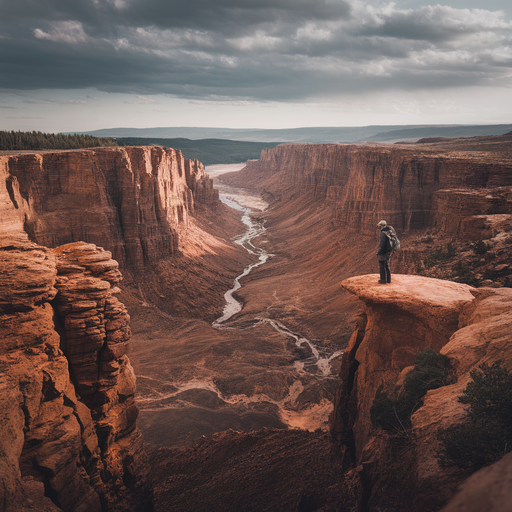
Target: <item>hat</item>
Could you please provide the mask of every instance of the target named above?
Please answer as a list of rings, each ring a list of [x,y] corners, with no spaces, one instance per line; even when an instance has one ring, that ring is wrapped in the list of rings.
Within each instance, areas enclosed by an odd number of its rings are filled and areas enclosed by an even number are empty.
[[[377,226],[382,227],[383,227],[387,226],[387,222],[384,220],[382,220],[378,222]]]

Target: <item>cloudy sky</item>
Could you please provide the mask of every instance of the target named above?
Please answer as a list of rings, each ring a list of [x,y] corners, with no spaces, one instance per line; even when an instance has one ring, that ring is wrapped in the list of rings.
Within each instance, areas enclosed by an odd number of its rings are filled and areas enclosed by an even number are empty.
[[[429,4],[427,0],[399,0],[392,2],[376,0],[0,0],[0,130],[82,131],[113,127],[198,126],[242,128],[288,128],[306,126],[360,126],[374,124],[487,124],[512,123],[512,6],[510,0],[448,0],[441,4]]]

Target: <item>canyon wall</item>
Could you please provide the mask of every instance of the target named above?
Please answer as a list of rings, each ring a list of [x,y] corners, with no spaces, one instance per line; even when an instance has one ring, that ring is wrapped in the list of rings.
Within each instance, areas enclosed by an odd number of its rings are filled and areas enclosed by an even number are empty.
[[[121,278],[117,258],[128,271],[149,270],[159,261],[180,254],[179,233],[191,223],[190,214],[215,210],[220,202],[201,163],[184,159],[179,151],[157,147],[145,148],[100,148],[89,150],[48,152],[0,156],[0,384],[1,388],[0,441],[0,510],[101,511],[152,511],[152,494],[142,436],[136,424],[138,412],[135,402],[135,376],[128,357],[131,336],[130,318],[124,305],[116,298]]]
[[[120,277],[115,259],[126,269],[147,278],[146,272],[169,257],[180,255],[183,226],[193,224],[190,214],[219,208],[218,197],[200,163],[187,161],[174,149],[152,148],[111,148],[0,156],[0,255],[2,264],[0,302],[1,327],[0,378],[2,407],[0,452],[1,502],[7,510],[129,510],[129,501],[151,507],[142,441],[136,425],[135,380],[127,355],[130,342],[129,316],[115,296]],[[482,335],[500,325],[508,332],[501,305],[511,303],[506,291],[476,291],[465,285],[402,276],[389,287],[377,287],[375,276],[346,281],[344,287],[361,298],[366,307],[344,357],[332,431],[347,466],[346,495],[355,495],[360,510],[412,510],[418,502],[434,511],[462,478],[445,472],[435,460],[435,428],[461,418],[464,410],[455,402],[473,367],[482,360],[493,361],[507,349],[500,332]],[[476,240],[510,221],[511,160],[492,158],[485,151],[450,153],[439,147],[320,144],[295,144],[264,151],[259,161],[249,162],[244,171],[222,179],[227,182],[260,190],[273,202],[289,200],[295,213],[284,220],[293,224],[297,217],[320,211],[310,232],[296,235],[315,237],[316,246],[309,241],[311,256],[304,268],[319,268],[337,296],[340,282],[329,272],[352,273],[361,250],[347,251],[339,228],[373,236],[376,222],[384,217],[401,232],[431,227],[452,235],[466,234]],[[385,435],[373,433],[367,416],[378,387],[392,387],[403,379],[418,350],[428,347],[444,351],[455,361],[457,384],[428,393],[424,405],[413,417],[412,445],[399,446]],[[202,307],[201,300],[214,303],[211,281],[222,273],[199,269],[202,287],[190,281],[192,261],[209,254],[213,246],[217,260],[224,250],[217,239],[208,244],[198,238],[190,247],[186,271],[174,262],[166,272],[167,290],[174,290],[174,275],[188,284],[182,288],[195,298],[183,310]],[[330,233],[329,267],[320,268],[325,231]],[[397,496],[396,480],[405,481],[413,474],[413,483]],[[151,295],[152,303],[169,304],[169,295]],[[301,210],[300,195],[309,198],[308,210]],[[330,213],[328,222],[319,205]],[[316,315],[319,325],[327,316]]]
[[[178,233],[180,226],[186,225],[191,212],[207,207],[215,208],[218,203],[218,195],[200,162],[185,159],[180,152],[170,148],[154,147],[128,147],[124,148],[97,148],[90,150],[45,152],[6,156],[0,156],[0,166],[6,175],[6,186],[13,205],[24,218],[24,228],[32,241],[47,247],[55,247],[80,240],[108,248],[120,265],[139,270],[178,252]]]
[[[340,386],[331,420],[331,432],[346,472],[340,498],[343,510],[375,512],[382,510],[439,511],[468,475],[458,468],[442,466],[435,455],[441,446],[436,436],[440,429],[463,421],[466,408],[457,400],[470,379],[469,373],[484,362],[491,364],[501,358],[508,369],[512,369],[509,332],[512,325],[509,309],[512,302],[510,255],[512,239],[512,145],[510,136],[480,140],[469,139],[436,144],[394,145],[286,144],[262,152],[260,160],[250,161],[241,173],[221,176],[223,182],[262,192],[273,206],[267,217],[270,228],[275,224],[302,225],[304,216],[323,216],[323,222],[310,234],[311,240],[338,240],[340,244],[335,260],[346,277],[341,286],[361,300],[363,312],[357,319],[346,309],[339,310],[340,318],[356,327],[341,361]],[[453,370],[453,384],[428,392],[412,419],[412,427],[394,436],[372,426],[369,413],[375,397],[382,390],[391,394],[402,385],[419,351],[431,348],[448,356]],[[392,261],[393,284],[381,286],[375,273],[346,279],[349,275],[371,273],[377,264],[374,254],[376,223],[383,218],[395,227],[405,244]],[[446,268],[442,273],[434,260],[430,275],[462,281],[462,270],[456,274],[457,265],[467,273],[464,278],[492,288],[476,288],[460,283],[412,275],[425,269],[424,260],[438,251],[445,258]],[[487,506],[468,510],[490,510],[494,497],[481,489],[479,498],[468,498]],[[506,484],[495,480],[492,485],[508,498]],[[485,254],[474,250],[477,241],[484,246]],[[457,256],[447,254],[447,244],[451,244]],[[305,247],[293,256],[299,258],[310,249]],[[297,240],[301,235],[298,228],[294,233]],[[275,219],[277,211],[283,218]]]
[[[493,238],[499,231],[503,231],[502,224],[512,221],[512,188],[508,187],[495,187],[488,189],[450,189],[437,191],[435,195],[436,205],[435,225],[444,233],[450,236],[460,236],[470,240],[479,240]]]
[[[44,510],[89,511],[151,510],[151,490],[147,482],[147,467],[141,434],[135,425],[138,412],[134,402],[135,377],[127,356],[130,338],[129,317],[124,306],[114,297],[120,277],[117,264],[108,252],[91,244],[75,243],[52,250],[33,243],[19,235],[16,239],[2,238],[0,246],[0,339],[1,424],[0,455],[1,466],[0,501],[2,510]]]
[[[220,177],[223,182],[260,190],[271,200],[279,201],[301,194],[314,194],[317,198],[325,200],[333,210],[333,217],[339,225],[368,234],[374,234],[376,222],[384,218],[400,232],[440,225],[439,210],[446,206],[445,196],[436,195],[437,191],[449,189],[490,189],[498,187],[510,187],[512,183],[512,169],[510,155],[504,155],[500,158],[491,158],[485,151],[485,147],[473,152],[449,151],[449,147],[438,145],[376,145],[310,144],[284,144],[275,148],[262,151],[260,160],[248,161],[246,168],[239,173]],[[498,200],[494,199],[492,213],[511,213],[510,202],[505,201],[500,205]],[[453,203],[449,212],[452,217],[451,225],[457,224],[465,213],[463,203],[460,212]],[[511,144],[505,138],[503,144]]]

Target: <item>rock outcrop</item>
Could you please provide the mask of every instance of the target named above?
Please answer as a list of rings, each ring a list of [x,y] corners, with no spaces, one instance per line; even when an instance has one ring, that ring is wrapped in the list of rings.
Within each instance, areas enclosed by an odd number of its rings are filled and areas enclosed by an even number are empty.
[[[512,192],[511,187],[503,187],[489,189],[441,190],[436,193],[435,198],[437,206],[435,224],[442,233],[452,236],[459,236],[469,240],[474,241],[491,238],[499,231],[503,231],[503,223],[512,224]],[[496,224],[502,225],[500,230]]]
[[[79,242],[53,250],[30,241],[24,229],[27,221],[23,214],[34,214],[20,194],[19,183],[3,166],[0,170],[8,186],[0,188],[0,340],[0,497],[1,509],[8,511],[30,510],[99,511],[152,510],[151,491],[146,481],[147,469],[141,434],[136,425],[137,409],[134,403],[135,378],[126,354],[130,340],[129,317],[124,306],[114,297],[121,275],[111,253],[93,245]]]
[[[189,213],[206,207],[215,208],[218,203],[218,194],[200,162],[185,159],[180,152],[170,148],[154,147],[128,147],[34,153],[0,157],[0,166],[6,175],[6,186],[11,202],[24,218],[24,228],[32,241],[44,246],[55,247],[80,240],[108,248],[122,265],[137,270],[153,265],[160,259],[178,253],[178,229],[187,223]]]
[[[470,477],[461,487],[461,489],[441,512],[505,512],[509,509],[512,502],[512,454],[509,453],[496,463],[489,467],[482,469]]]
[[[118,511],[151,509],[151,492],[146,481],[147,469],[141,434],[135,423],[138,412],[134,402],[135,377],[126,355],[130,337],[129,318],[123,305],[113,296],[120,274],[110,253],[90,244],[76,243],[53,250],[31,243],[20,235],[17,241],[11,239],[0,247],[0,326],[1,437],[0,448],[2,510]]]
[[[395,276],[391,285],[377,285],[378,275],[372,275],[346,279],[341,286],[357,295],[364,303],[364,313],[344,355],[340,375],[342,381],[332,422],[332,432],[340,447],[348,470],[344,491],[357,496],[360,504],[364,502],[369,511],[385,509],[436,511],[449,499],[466,475],[460,470],[441,466],[436,455],[440,447],[437,435],[440,428],[462,421],[465,416],[464,406],[457,400],[470,379],[469,373],[484,362],[491,364],[500,358],[508,369],[512,369],[512,352],[510,348],[510,330],[512,326],[512,289],[475,289],[463,284],[414,276]],[[403,383],[404,376],[411,368],[416,352],[430,347],[448,356],[453,370],[453,383],[427,392],[422,405],[411,417],[412,428],[398,438],[371,426],[370,409],[378,389],[391,390]],[[492,498],[482,490],[481,500],[491,503]],[[404,482],[399,493],[395,493],[397,480]]]
[[[371,428],[370,408],[377,391],[382,386],[387,388],[396,383],[402,371],[413,364],[417,352],[429,348],[439,351],[449,340],[458,327],[459,315],[464,304],[474,299],[467,285],[415,276],[394,275],[391,285],[379,285],[379,275],[367,275],[348,279],[342,282],[342,286],[360,298],[365,304],[366,323],[354,332],[342,362],[342,379],[343,385],[338,399],[344,402],[357,401],[357,414],[348,425],[344,422],[334,424],[334,430],[347,435],[347,426],[352,432],[356,450],[355,457],[359,458],[367,442]],[[345,409],[337,405],[336,410],[340,413]]]

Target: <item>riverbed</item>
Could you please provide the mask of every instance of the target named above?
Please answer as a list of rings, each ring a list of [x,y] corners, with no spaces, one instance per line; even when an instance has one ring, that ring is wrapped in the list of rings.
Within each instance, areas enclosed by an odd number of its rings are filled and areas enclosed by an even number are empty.
[[[282,317],[264,309],[254,308],[254,297],[246,292],[245,284],[258,278],[258,271],[263,271],[274,258],[264,219],[267,205],[261,198],[246,190],[224,186],[215,178],[226,172],[236,171],[244,166],[240,164],[207,167],[223,202],[240,213],[245,229],[232,237],[232,241],[248,252],[252,259],[234,280],[231,287],[223,292],[226,303],[222,314],[211,323],[188,316],[181,319],[160,311],[147,297],[144,313],[132,317],[134,332],[134,348],[130,356],[137,376],[139,424],[148,442],[159,445],[169,445],[228,429],[249,431],[264,428],[298,428],[306,430],[328,430],[328,418],[333,408],[334,395],[338,385],[337,373],[341,352],[323,340],[311,340],[296,326],[292,329]],[[245,302],[240,301],[240,292],[244,292]],[[248,312],[246,304],[253,305]],[[265,293],[276,293],[269,289]]]
[[[263,212],[269,205],[261,198],[244,189],[228,186],[215,179],[222,174],[240,170],[245,164],[228,164],[224,165],[207,166],[206,171],[214,180],[214,186],[219,192],[220,200],[229,206],[243,213],[242,221],[247,227],[247,231],[233,238],[234,242],[242,247],[248,252],[258,258],[257,262],[249,264],[240,275],[236,277],[232,288],[226,292],[224,296],[226,301],[222,316],[213,322],[213,326],[217,328],[223,328],[230,319],[242,310],[242,304],[234,297],[234,293],[242,287],[241,280],[251,273],[253,269],[265,264],[271,256],[264,248],[255,246],[252,242],[263,234],[266,230],[264,223],[259,217],[255,218],[251,214]],[[299,333],[294,332],[277,320],[268,318],[259,314],[255,319],[255,323],[265,323],[271,326],[277,332],[294,340],[298,348],[307,345],[313,355],[306,361],[296,361],[294,366],[299,370],[304,370],[312,365],[316,365],[324,377],[328,377],[332,374],[330,362],[336,358],[342,355],[343,351],[339,350],[330,354],[326,353],[321,354],[319,348],[311,341]]]

